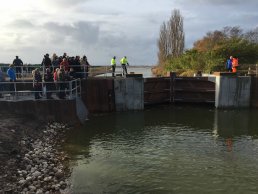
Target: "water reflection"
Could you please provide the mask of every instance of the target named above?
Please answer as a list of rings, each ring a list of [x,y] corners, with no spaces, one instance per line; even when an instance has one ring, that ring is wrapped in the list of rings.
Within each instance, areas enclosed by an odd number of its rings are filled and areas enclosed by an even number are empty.
[[[258,110],[243,110],[239,111],[233,110],[217,110],[211,107],[187,106],[165,106],[163,107],[150,108],[145,111],[109,114],[92,117],[83,128],[72,131],[67,149],[74,160],[72,164],[72,180],[74,193],[201,193],[254,193],[258,192],[257,182],[258,178],[258,165],[258,141],[256,141],[258,124],[257,118]]]
[[[257,137],[258,131],[257,122],[258,120],[256,119],[258,115],[257,110],[215,110],[214,123],[214,129],[213,133],[218,136],[226,138],[230,138],[239,136],[244,135],[253,136],[251,137],[255,138]]]

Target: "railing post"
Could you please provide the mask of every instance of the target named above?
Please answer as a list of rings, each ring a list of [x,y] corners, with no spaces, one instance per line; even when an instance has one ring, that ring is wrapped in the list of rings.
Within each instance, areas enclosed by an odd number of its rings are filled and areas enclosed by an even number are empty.
[[[80,92],[79,90],[79,95],[81,98],[81,90],[82,92],[81,87],[81,80],[79,78],[78,83],[79,81],[79,86]]]
[[[84,70],[83,76],[86,80],[87,77],[86,72],[86,68],[85,67],[87,66],[83,65],[83,70],[84,68],[83,72]]]
[[[44,84],[43,79],[41,83],[42,87],[41,85],[41,91],[43,95],[41,95],[45,97],[46,95],[47,97],[46,92],[48,92],[44,90]],[[39,91],[39,93],[40,93],[40,92]]]
[[[24,82],[24,80],[23,67],[23,66],[22,64],[21,69],[21,78]]]
[[[17,93],[16,82],[14,80],[14,90],[15,94],[14,95],[16,101],[17,99]]]
[[[69,81],[69,99],[72,99],[72,88],[73,90],[72,85],[73,80],[71,81]]]

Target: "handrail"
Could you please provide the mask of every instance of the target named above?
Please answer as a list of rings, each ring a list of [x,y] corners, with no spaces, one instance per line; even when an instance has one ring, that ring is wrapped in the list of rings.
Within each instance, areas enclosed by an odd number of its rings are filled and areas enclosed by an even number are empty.
[[[67,99],[72,99],[78,97],[80,97],[81,89],[81,80],[79,79],[73,79],[75,80],[67,81],[47,82],[44,81],[36,83],[39,84],[39,88],[36,90],[34,86],[35,82],[34,81],[24,82],[8,82],[10,81],[4,82],[0,82],[0,94],[3,98],[6,94],[9,94],[14,97],[13,100],[17,100],[19,95],[20,96],[25,94],[29,94],[42,93],[43,97],[47,97],[48,92],[49,93],[54,94],[54,93],[58,94],[63,93],[68,94],[70,95],[65,95],[69,98]],[[20,89],[19,89],[19,85],[27,86],[28,90]],[[51,86],[52,88],[51,89],[46,86]],[[9,90],[7,90],[7,87],[9,87]],[[53,89],[54,87],[55,85],[55,89]]]
[[[80,71],[77,71],[76,74],[80,76],[82,78],[84,78],[96,76],[101,76],[108,77],[109,75],[109,73],[111,73],[110,76],[112,76],[112,72],[110,72],[111,66],[100,66],[102,67],[106,70],[102,71],[98,71],[97,73],[95,73],[94,68],[89,67],[87,73],[87,69],[85,65],[72,65],[74,66],[69,66],[69,68],[80,67]],[[16,76],[17,77],[21,77],[17,79],[25,80],[23,79],[25,78],[31,78],[32,76],[32,71],[36,69],[37,68],[39,68],[40,73],[43,74],[45,73],[44,68],[43,66],[39,65],[31,65],[27,66],[23,65],[24,66],[13,66],[16,71],[16,68],[21,68],[21,73],[19,73],[15,72]],[[3,74],[6,76],[4,77],[8,77],[7,73],[7,69],[10,67],[6,65],[0,65],[0,69],[1,67]],[[122,74],[122,66],[117,66],[115,74]],[[55,66],[51,66],[52,69],[57,68],[61,67],[60,66],[54,67]]]

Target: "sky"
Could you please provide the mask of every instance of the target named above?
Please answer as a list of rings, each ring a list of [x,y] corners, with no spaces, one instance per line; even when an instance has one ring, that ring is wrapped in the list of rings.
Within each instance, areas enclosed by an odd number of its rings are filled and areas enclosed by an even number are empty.
[[[126,55],[131,65],[155,65],[157,62],[157,43],[159,36],[160,26],[164,21],[168,21],[174,9],[179,9],[184,19],[185,45],[186,48],[192,48],[194,42],[204,37],[208,31],[220,30],[226,26],[239,26],[245,30],[250,30],[258,27],[258,0],[150,0],[1,0],[0,15],[0,62],[7,63],[11,63],[17,54],[22,59],[24,63],[40,64],[45,53],[61,55],[65,52],[70,56],[81,56],[86,55],[91,65],[110,65],[111,58],[115,56],[119,59]]]

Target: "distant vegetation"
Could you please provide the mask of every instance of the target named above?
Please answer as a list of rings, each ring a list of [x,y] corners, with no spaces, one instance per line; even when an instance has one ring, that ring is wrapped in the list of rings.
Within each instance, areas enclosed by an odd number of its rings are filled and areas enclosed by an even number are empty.
[[[184,76],[191,75],[199,71],[205,72],[207,73],[217,71],[225,71],[225,65],[227,58],[232,55],[233,56],[239,58],[239,64],[256,64],[258,61],[258,28],[245,32],[241,28],[237,26],[233,27],[225,27],[221,30],[216,30],[212,32],[208,32],[202,39],[196,41],[192,49],[185,50],[178,55],[174,55],[170,52],[164,52],[164,48],[168,48],[166,44],[163,48],[160,44],[164,40],[164,35],[163,37],[165,26],[164,28],[165,23],[162,23],[160,31],[160,37],[158,43],[159,51],[158,55],[159,59],[158,65],[154,73],[159,74],[164,74],[169,71],[175,71]],[[170,41],[173,41],[169,44],[173,46],[173,42],[180,42],[181,38],[174,34],[170,31],[167,35],[175,38]],[[181,32],[183,35],[183,29],[180,25]],[[173,47],[168,50],[175,50],[175,48]],[[177,26],[176,29],[180,29]],[[180,15],[178,17],[182,18]]]

